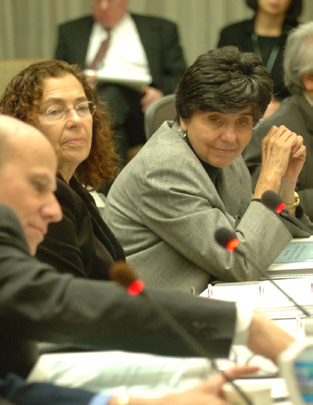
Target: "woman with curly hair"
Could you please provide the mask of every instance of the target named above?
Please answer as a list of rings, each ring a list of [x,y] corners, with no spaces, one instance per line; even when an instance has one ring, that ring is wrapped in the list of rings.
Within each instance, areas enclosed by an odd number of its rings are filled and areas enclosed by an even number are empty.
[[[109,182],[116,176],[118,159],[114,146],[110,117],[106,111],[98,108],[98,97],[95,91],[89,86],[84,75],[78,67],[62,61],[46,60],[31,65],[15,76],[7,87],[0,101],[0,113],[12,116],[33,125],[44,133],[52,144],[58,157],[58,175],[56,196],[62,208],[63,218],[61,222],[50,225],[45,240],[38,246],[37,257],[41,260],[54,266],[62,273],[71,273],[78,277],[104,280],[109,278],[108,271],[113,262],[125,259],[122,247],[102,219],[93,199],[88,190],[97,190],[104,182]]]

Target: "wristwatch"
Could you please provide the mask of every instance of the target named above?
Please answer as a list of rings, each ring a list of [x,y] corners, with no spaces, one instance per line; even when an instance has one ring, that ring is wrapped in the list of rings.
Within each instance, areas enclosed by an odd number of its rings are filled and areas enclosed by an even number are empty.
[[[299,206],[300,202],[300,198],[297,192],[294,192],[295,202],[292,204],[286,204],[285,202],[285,208],[288,209],[293,209]]]

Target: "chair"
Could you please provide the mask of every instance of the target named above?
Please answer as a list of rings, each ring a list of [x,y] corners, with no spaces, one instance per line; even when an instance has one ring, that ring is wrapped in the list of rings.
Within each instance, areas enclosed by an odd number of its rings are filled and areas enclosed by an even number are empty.
[[[27,58],[25,59],[12,59],[0,60],[0,97],[1,97],[8,84],[14,76],[27,67],[31,64],[45,59],[41,58]]]
[[[146,139],[148,140],[153,134],[162,124],[165,120],[174,120],[176,115],[175,102],[175,95],[171,94],[163,97],[150,105],[146,111],[144,117],[144,122]]]

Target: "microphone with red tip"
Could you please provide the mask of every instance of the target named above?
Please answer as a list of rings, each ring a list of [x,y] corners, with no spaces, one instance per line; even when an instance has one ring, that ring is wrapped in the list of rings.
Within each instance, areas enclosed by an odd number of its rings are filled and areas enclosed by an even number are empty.
[[[285,291],[271,278],[267,272],[246,256],[246,255],[239,247],[240,243],[236,236],[235,232],[232,231],[227,228],[219,228],[215,233],[215,239],[218,244],[223,247],[230,252],[234,251],[245,258],[247,262],[249,262],[258,273],[267,280],[271,282],[285,297],[290,301],[307,317],[311,317],[310,313],[307,311],[299,304]]]
[[[216,370],[217,368],[215,362],[210,356],[208,352],[182,327],[170,313],[163,308],[146,293],[143,281],[136,278],[135,272],[123,261],[118,261],[110,269],[110,278],[126,289],[130,295],[141,295],[155,310],[187,344],[192,347],[194,354],[198,356],[209,358]]]
[[[289,211],[285,209],[285,203],[283,202],[278,194],[271,190],[269,190],[264,192],[261,198],[261,202],[268,208],[274,212],[287,220],[297,226],[304,231],[312,235],[313,233],[309,228],[295,217],[288,212]]]
[[[167,325],[192,349],[196,356],[207,358],[210,362],[214,370],[222,374],[228,382],[232,384],[237,391],[244,399],[248,405],[253,405],[251,400],[246,395],[233,381],[227,374],[219,370],[217,364],[204,347],[200,345],[196,339],[184,328],[176,320],[168,311],[163,308],[146,293],[143,281],[136,278],[135,272],[123,260],[118,262],[114,263],[110,270],[110,276],[112,280],[116,282],[121,286],[127,289],[128,293],[133,296],[138,295],[144,298],[153,309],[165,320]]]

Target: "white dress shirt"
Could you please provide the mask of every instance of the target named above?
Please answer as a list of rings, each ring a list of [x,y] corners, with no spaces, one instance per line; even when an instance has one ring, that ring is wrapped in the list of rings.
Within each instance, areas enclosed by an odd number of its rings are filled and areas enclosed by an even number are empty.
[[[145,51],[142,44],[135,24],[130,14],[126,14],[122,20],[110,31],[110,41],[108,49],[104,57],[102,65],[97,74],[99,80],[117,79],[119,78],[123,79],[138,80],[144,85],[150,84],[152,80]],[[94,59],[102,43],[107,38],[108,33],[99,23],[95,22],[93,26],[89,42],[86,58],[86,66],[90,65]],[[92,74],[87,68],[86,73]]]

